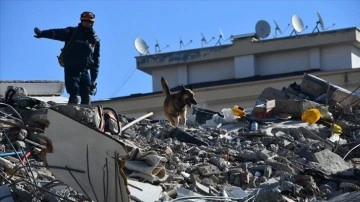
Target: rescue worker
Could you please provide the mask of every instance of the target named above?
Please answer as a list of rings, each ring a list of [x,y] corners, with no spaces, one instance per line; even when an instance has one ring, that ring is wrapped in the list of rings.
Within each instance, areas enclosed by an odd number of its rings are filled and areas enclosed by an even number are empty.
[[[69,27],[61,29],[57,29],[41,30],[35,26],[34,30],[35,34],[34,37],[39,38],[45,38],[57,40],[65,42],[64,48],[64,73],[66,90],[69,95],[68,104],[78,104],[79,102],[78,96],[80,96],[81,100],[80,104],[85,104],[89,105],[91,102],[91,95],[96,94],[96,81],[99,72],[100,56],[100,41],[93,28],[95,20],[95,16],[92,12],[86,11],[80,15],[80,22],[77,27]]]

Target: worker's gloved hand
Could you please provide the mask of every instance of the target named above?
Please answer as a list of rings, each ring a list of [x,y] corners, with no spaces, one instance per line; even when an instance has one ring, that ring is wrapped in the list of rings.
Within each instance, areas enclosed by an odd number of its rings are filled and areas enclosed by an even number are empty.
[[[36,26],[34,29],[34,33],[35,33],[34,37],[39,38],[41,38],[42,31],[38,28]]]
[[[94,80],[94,82],[91,82],[90,89],[90,94],[92,95],[96,95],[97,91],[97,84]]]

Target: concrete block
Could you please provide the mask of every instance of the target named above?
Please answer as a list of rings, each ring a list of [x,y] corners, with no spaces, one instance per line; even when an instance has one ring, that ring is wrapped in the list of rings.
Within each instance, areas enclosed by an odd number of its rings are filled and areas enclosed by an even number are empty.
[[[303,112],[308,109],[315,108],[320,109],[323,107],[318,103],[307,100],[301,100],[289,99],[287,100],[276,100],[276,107],[274,108],[275,112],[274,110],[275,115],[278,114],[282,113],[286,113],[292,115],[293,118],[300,118]]]
[[[258,97],[258,100],[270,100],[274,99],[285,100],[287,99],[286,93],[283,92],[283,91],[270,87],[267,88],[266,87]]]
[[[359,96],[353,94],[349,91],[334,84],[329,83],[329,82],[310,74],[305,74],[303,78],[301,85],[300,83],[300,88],[302,92],[312,96],[316,98],[317,97],[321,96],[322,94],[326,94],[328,102],[336,102],[343,106],[347,106],[352,103],[359,99]]]

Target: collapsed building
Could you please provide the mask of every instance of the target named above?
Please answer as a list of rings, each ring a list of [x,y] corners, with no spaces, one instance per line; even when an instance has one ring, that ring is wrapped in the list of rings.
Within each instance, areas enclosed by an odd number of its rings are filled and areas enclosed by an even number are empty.
[[[31,92],[21,87],[21,81],[6,90],[15,93],[11,96],[1,96],[0,109],[1,146],[2,150],[0,160],[2,185],[0,189],[1,198],[8,201],[210,201],[218,200],[237,201],[354,201],[360,200],[360,96],[310,74],[305,74],[300,84],[292,83],[282,89],[266,88],[259,94],[252,110],[248,111],[239,107],[220,111],[194,107],[186,128],[170,126],[167,121],[151,119],[152,113],[147,113],[140,117],[131,117],[101,105],[84,106],[80,105],[70,105],[37,99],[31,96]],[[239,109],[245,113],[236,113]],[[257,127],[253,127],[253,123],[257,123]]]
[[[0,201],[4,201],[184,201],[360,201],[360,119],[359,76],[360,40],[358,27],[336,30],[270,39],[260,39],[250,35],[237,35],[232,38],[232,44],[166,53],[143,55],[136,57],[137,68],[152,76],[153,92],[97,101],[88,106],[66,104],[67,99],[62,97],[64,85],[61,81],[0,81],[0,181]],[[199,102],[188,115],[188,128],[172,127],[164,119],[161,105],[165,97],[160,91],[160,79],[164,75],[173,91],[181,84],[193,87]]]

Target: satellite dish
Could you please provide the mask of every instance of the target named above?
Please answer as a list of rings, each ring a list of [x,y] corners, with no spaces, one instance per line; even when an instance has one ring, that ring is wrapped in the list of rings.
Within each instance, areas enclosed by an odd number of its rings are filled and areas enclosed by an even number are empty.
[[[313,34],[316,29],[318,32],[320,31],[318,27],[319,24],[321,29],[321,30],[325,30],[329,28],[325,28],[325,25],[321,16],[319,12],[317,12],[318,21],[316,22],[316,26],[312,32]],[[335,23],[334,25],[333,23],[331,27],[335,25]]]
[[[300,17],[296,15],[293,15],[292,18],[292,25],[294,29],[293,30],[291,34],[290,35],[291,37],[292,33],[298,34],[296,33],[300,33],[304,30],[304,26],[302,21]]]
[[[270,26],[268,22],[264,20],[261,20],[257,22],[255,27],[256,35],[257,36],[261,38],[264,38],[268,37],[271,31]]]
[[[293,27],[296,32],[300,33],[304,30],[304,26],[302,21],[301,18],[296,15],[293,15],[292,18],[292,23]]]
[[[325,30],[324,24],[321,16],[318,11],[317,13],[318,21],[316,22],[316,26],[313,30],[312,33],[314,33],[316,29],[318,32],[320,31],[318,27],[319,24],[322,30]]]
[[[218,40],[216,44],[215,43],[215,47],[217,44],[221,45],[221,40],[227,41],[226,40],[228,39],[225,39],[225,36],[221,28],[219,28],[219,32],[220,32]]]
[[[149,48],[145,41],[142,39],[138,37],[137,39],[136,37],[134,44],[135,42],[135,47],[138,52],[142,55],[146,55],[149,54],[149,49],[147,48]]]
[[[220,32],[219,38],[225,39],[225,36],[221,28],[219,28],[219,32]]]
[[[326,30],[325,29],[324,23],[320,14],[319,13],[318,11],[317,13],[318,19],[318,23],[319,23],[322,30]]]

